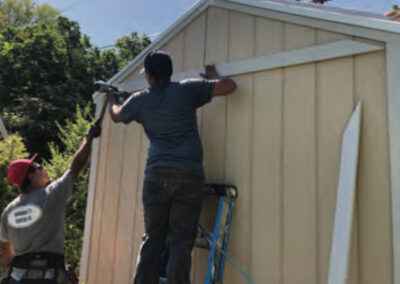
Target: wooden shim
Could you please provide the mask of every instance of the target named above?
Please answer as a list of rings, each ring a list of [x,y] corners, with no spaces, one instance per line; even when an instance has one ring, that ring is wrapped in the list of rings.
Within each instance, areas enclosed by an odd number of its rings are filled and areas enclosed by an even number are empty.
[[[400,57],[399,53],[400,41],[396,41],[387,45],[387,61],[388,99],[388,114],[389,124],[390,152],[391,186],[392,207],[393,239],[393,284],[400,284],[400,177],[399,173],[400,167],[400,162],[399,158],[400,150],[400,121],[399,117],[400,97],[400,85],[398,76],[400,72]]]
[[[337,42],[313,46],[293,51],[283,52],[277,54],[236,61],[228,63],[218,64],[216,67],[222,76],[232,76],[286,67],[327,60],[354,55],[362,54],[380,50],[381,50],[385,47],[349,40],[342,40]],[[136,91],[147,87],[147,82],[141,78],[128,82],[122,85],[123,88],[129,91]],[[186,78],[200,78],[199,74],[203,71],[201,70],[192,70],[173,75],[173,80],[179,81]]]
[[[333,238],[331,249],[328,284],[346,284],[349,270],[349,262],[350,257],[352,229],[356,191],[357,174],[360,138],[361,116],[362,106],[360,102],[357,106],[348,124],[344,133],[342,143],[341,160],[338,189],[337,206],[335,216],[335,220]]]
[[[2,120],[0,116],[0,134],[4,139],[8,137],[8,133]]]

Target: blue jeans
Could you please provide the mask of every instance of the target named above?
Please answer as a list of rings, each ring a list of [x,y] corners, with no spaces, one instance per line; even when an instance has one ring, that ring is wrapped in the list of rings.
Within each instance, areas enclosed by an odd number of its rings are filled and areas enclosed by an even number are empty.
[[[145,234],[138,259],[134,284],[159,284],[161,262],[163,253],[167,247],[168,251],[167,274],[167,284],[190,284],[191,258],[191,254],[197,233],[197,229],[204,195],[203,190],[204,182],[202,178],[189,174],[179,170],[169,169],[160,169],[159,171],[146,176],[143,188],[144,221],[145,225]]]

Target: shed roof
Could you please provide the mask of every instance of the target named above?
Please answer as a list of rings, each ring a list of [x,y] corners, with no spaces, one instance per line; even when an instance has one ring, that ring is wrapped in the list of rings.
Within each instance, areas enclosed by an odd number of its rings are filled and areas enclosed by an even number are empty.
[[[171,26],[166,30],[147,48],[141,53],[109,81],[113,84],[121,81],[132,71],[141,64],[146,54],[150,51],[161,47],[167,41],[171,38],[185,26],[194,18],[206,9],[211,6],[225,7],[229,8],[230,5],[235,5],[241,8],[245,11],[246,7],[257,8],[255,9],[266,10],[313,19],[336,23],[344,24],[352,26],[385,32],[392,34],[400,34],[400,23],[390,20],[383,15],[360,11],[346,9],[324,5],[298,2],[291,0],[200,0],[188,11],[183,15]]]

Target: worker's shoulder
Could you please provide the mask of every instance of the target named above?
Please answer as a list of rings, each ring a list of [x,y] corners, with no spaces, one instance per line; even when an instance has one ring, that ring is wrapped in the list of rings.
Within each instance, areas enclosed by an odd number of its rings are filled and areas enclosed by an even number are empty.
[[[21,203],[21,196],[19,196],[15,198],[9,203],[8,204],[3,210],[1,215],[3,216],[6,215],[15,208],[19,206]]]

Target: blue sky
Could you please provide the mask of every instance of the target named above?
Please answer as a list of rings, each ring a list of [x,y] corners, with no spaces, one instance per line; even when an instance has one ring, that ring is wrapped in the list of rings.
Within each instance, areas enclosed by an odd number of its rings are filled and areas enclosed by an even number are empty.
[[[36,0],[37,3],[49,3],[62,11],[64,15],[76,21],[80,24],[82,30],[85,34],[89,35],[93,43],[100,47],[111,45],[120,37],[134,31],[147,34],[153,37],[164,30],[176,20],[181,15],[193,5],[198,0]],[[333,5],[347,8],[370,11],[381,13],[389,9],[393,4],[400,3],[400,0],[332,0],[329,5]]]

